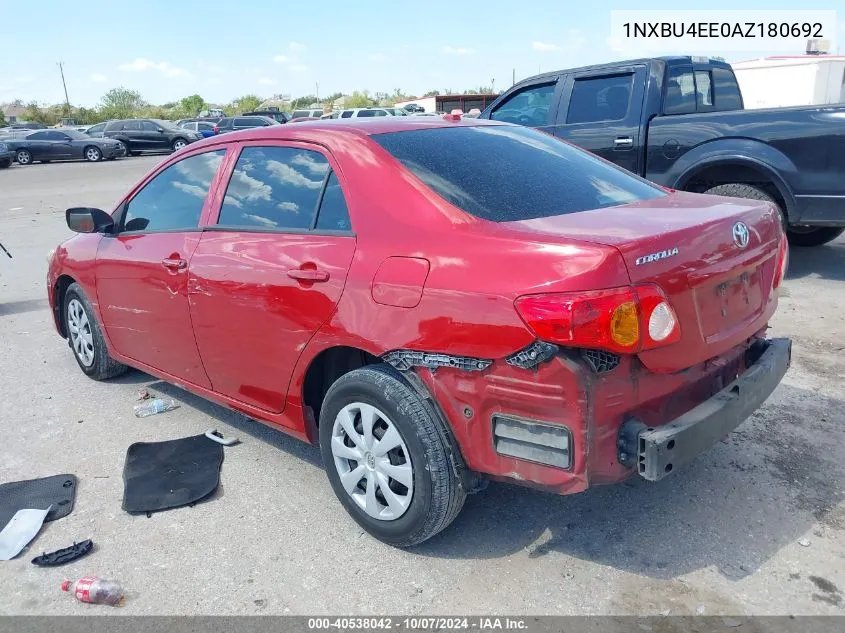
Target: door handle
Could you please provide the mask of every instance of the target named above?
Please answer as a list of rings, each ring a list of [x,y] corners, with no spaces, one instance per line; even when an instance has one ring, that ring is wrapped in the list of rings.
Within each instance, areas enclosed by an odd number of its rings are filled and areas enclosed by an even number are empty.
[[[329,273],[325,271],[313,269],[290,269],[287,273],[290,278],[300,281],[311,282],[309,283],[326,282],[329,280]]]
[[[614,141],[614,145],[617,147],[629,147],[633,146],[633,139],[630,137],[617,137]]]
[[[173,271],[184,270],[187,266],[187,261],[183,259],[179,258],[164,258],[161,263],[164,267],[169,269]]]

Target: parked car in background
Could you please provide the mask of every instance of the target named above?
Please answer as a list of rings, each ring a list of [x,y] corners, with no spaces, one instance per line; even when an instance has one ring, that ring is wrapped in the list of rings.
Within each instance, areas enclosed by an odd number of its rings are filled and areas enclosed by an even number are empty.
[[[318,119],[323,116],[323,108],[318,108],[316,109],[300,109],[294,110],[291,114],[291,119],[300,118],[316,118]]]
[[[244,112],[239,116],[261,116],[271,118],[277,122],[282,124],[287,123],[291,117],[287,112],[276,110],[258,110],[251,112]]]
[[[103,137],[103,133],[107,124],[111,121],[107,121],[92,125],[86,128],[84,132],[90,136],[95,137]]]
[[[133,155],[143,151],[176,151],[202,138],[200,133],[178,127],[173,122],[156,119],[125,119],[110,121],[105,127],[103,133],[104,137],[115,139],[123,144],[127,155]]]
[[[9,125],[8,127],[12,129],[23,130],[32,130],[47,129],[47,126],[43,124],[35,122],[18,122]]]
[[[409,113],[425,112],[425,109],[421,106],[415,103],[405,104],[402,109]]]
[[[479,491],[485,478],[503,479],[565,495],[638,476],[653,482],[674,475],[736,428],[770,396],[791,365],[791,340],[765,337],[776,309],[789,251],[777,209],[772,203],[667,190],[551,136],[522,126],[485,121],[382,117],[379,121],[349,120],[256,129],[203,141],[161,162],[108,211],[83,207],[66,210],[67,225],[77,233],[49,256],[46,292],[57,332],[67,340],[81,372],[98,381],[122,374],[129,365],[320,446],[330,485],[347,512],[369,533],[394,546],[414,546],[444,529],[457,517],[468,492]]]
[[[370,108],[360,108],[346,109],[340,112],[339,118],[343,119],[350,118],[370,118],[390,116],[409,116],[405,110],[398,108],[380,108],[372,107]]]
[[[531,126],[571,142],[663,186],[682,190],[773,202],[780,209],[792,245],[817,246],[829,242],[845,232],[845,104],[768,109],[744,110],[742,95],[730,64],[706,58],[685,56],[642,59],[552,72],[525,79],[501,94],[479,117]]]
[[[340,112],[338,111],[331,111],[333,112],[326,113],[320,116],[320,119],[337,119],[339,116]]]
[[[92,162],[114,159],[125,155],[125,147],[117,141],[109,139],[97,139],[72,129],[46,129],[31,132],[23,138],[5,141],[7,146],[14,154],[16,162],[21,165],[27,165],[37,162],[47,163],[54,160],[67,160],[82,159]]]
[[[293,118],[287,123],[292,123],[312,121],[316,121],[321,120],[321,117],[295,117],[297,118]]]
[[[225,117],[217,123],[214,128],[214,134],[219,134],[246,129],[271,126],[281,124],[273,118],[262,116],[238,116],[236,117]]]
[[[10,149],[5,141],[0,140],[0,168],[9,168],[13,162],[15,157],[14,152]]]
[[[178,123],[178,126],[184,129],[193,131],[201,134],[204,139],[215,134],[214,130],[216,123],[208,121],[197,120],[193,121],[189,120]]]

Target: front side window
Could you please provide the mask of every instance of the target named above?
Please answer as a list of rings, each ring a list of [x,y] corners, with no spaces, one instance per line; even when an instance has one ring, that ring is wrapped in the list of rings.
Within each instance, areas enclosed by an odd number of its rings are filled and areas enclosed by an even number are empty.
[[[158,174],[139,192],[128,202],[122,222],[121,232],[143,231],[148,232],[184,230],[189,231],[197,228],[204,204],[213,180],[225,154],[225,149],[194,155],[174,163]]]
[[[614,121],[624,119],[627,113],[633,85],[633,73],[606,77],[575,79],[566,120],[567,124],[586,123],[601,121]]]
[[[500,121],[532,126],[540,126],[548,124],[549,112],[555,90],[555,83],[531,86],[517,92],[502,103],[492,112],[491,119]],[[446,104],[443,109],[449,113],[452,107]],[[454,107],[460,108],[460,103],[456,103]]]
[[[103,132],[106,126],[106,123],[100,123],[89,128],[87,131],[88,134],[93,134]]]
[[[348,118],[352,117],[353,112],[348,110],[341,113],[340,118]]]
[[[525,126],[481,126],[437,128],[378,134],[370,136],[425,184],[444,199],[467,213],[482,219],[497,222],[517,221],[576,213],[662,197],[667,194],[656,186],[545,133]]]
[[[329,169],[328,160],[319,152],[290,147],[245,147],[239,157],[227,188],[218,222],[220,226],[272,230],[310,230],[320,192]]]
[[[157,125],[150,121],[141,121],[142,130],[145,131],[154,132],[161,128]]]

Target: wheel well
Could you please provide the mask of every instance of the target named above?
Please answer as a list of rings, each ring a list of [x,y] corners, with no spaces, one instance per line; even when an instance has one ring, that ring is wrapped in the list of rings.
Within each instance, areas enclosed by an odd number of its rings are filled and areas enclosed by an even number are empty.
[[[62,308],[66,292],[69,286],[76,282],[72,277],[65,275],[61,275],[57,280],[54,288],[55,306],[55,315],[58,326],[62,336],[67,337],[67,333],[65,329],[64,319],[62,317]]]
[[[305,407],[310,407],[313,412],[314,420],[318,426],[320,411],[327,391],[336,380],[347,373],[365,366],[382,362],[377,357],[361,349],[343,346],[328,348],[321,352],[312,360],[305,377],[303,385],[303,398]]]
[[[746,164],[725,163],[706,167],[696,172],[683,184],[682,190],[701,193],[713,187],[724,184],[736,183],[752,185],[763,190],[774,199],[784,213],[788,213],[788,204],[781,192],[770,176],[762,170]]]

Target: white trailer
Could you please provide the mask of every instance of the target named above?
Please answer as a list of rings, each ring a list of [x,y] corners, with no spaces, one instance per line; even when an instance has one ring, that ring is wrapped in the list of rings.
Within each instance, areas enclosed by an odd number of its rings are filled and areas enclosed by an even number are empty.
[[[768,57],[753,60],[731,63],[741,90],[745,109],[752,109],[833,104],[845,102],[845,56],[817,55]]]

